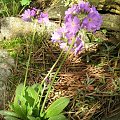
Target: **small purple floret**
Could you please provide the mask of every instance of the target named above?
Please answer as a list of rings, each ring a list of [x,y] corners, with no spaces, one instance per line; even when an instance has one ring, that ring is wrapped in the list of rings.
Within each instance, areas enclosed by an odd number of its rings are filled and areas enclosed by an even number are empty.
[[[67,51],[69,47],[67,44],[68,43],[62,42],[60,44],[60,48],[64,50],[65,51]]]
[[[79,31],[80,27],[80,21],[78,17],[77,16],[73,17],[74,18],[70,17],[68,18],[66,23],[65,24],[67,31],[68,31],[72,34],[75,34]]]
[[[38,18],[38,23],[45,23],[45,24],[49,22],[48,14],[46,13],[41,12],[39,17]]]
[[[90,11],[90,6],[89,2],[80,1],[78,5],[81,12],[85,13],[89,13]]]
[[[54,42],[60,42],[60,41],[62,37],[62,33],[58,31],[55,31],[52,35],[52,36],[51,38],[52,42],[56,43]]]
[[[79,13],[79,8],[77,4],[74,5],[66,11],[65,10],[65,15],[71,15],[69,14],[74,15],[75,15]]]
[[[33,8],[32,9],[28,9],[24,11],[24,12],[21,16],[24,21],[29,21],[30,22],[37,19],[38,21],[38,23],[43,23],[47,24],[49,21],[48,14],[46,13],[41,12],[39,9]]]
[[[65,36],[68,40],[69,45],[70,44],[69,40],[70,42],[75,36],[75,34],[68,32],[65,34]]]
[[[83,46],[83,41],[79,38],[81,37],[76,37],[76,40],[74,44],[75,50],[74,52],[76,56],[80,51],[81,51],[84,45]]]
[[[21,15],[23,20],[28,21],[32,21],[32,16],[33,18],[36,14],[36,11],[34,9],[30,10],[32,9],[27,9],[27,11],[26,9],[22,15]]]
[[[81,27],[84,28],[89,32],[96,32],[96,30],[99,30],[102,24],[102,18],[100,14],[98,12],[95,7],[92,6],[90,9],[89,13],[88,13],[87,17],[84,18],[82,23]]]
[[[86,18],[85,17],[82,23],[81,27],[86,29],[90,32],[96,32],[96,30],[99,30],[101,26],[102,22],[102,18],[99,13],[95,12],[90,12]]]

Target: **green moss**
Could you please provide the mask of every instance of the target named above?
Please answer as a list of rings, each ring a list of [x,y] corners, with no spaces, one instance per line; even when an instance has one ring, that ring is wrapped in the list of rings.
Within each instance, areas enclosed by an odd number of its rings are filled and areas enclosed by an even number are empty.
[[[17,54],[17,53],[21,47],[21,45],[25,42],[21,39],[23,38],[15,38],[15,39],[3,41],[0,42],[0,47],[7,50],[12,57],[15,58]]]

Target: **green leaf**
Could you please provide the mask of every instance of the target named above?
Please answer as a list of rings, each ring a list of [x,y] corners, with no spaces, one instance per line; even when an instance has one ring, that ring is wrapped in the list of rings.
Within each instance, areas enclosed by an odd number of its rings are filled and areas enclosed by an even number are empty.
[[[19,115],[15,114],[17,113],[7,111],[1,110],[0,113],[1,115],[6,116],[13,116],[19,118]]]
[[[14,112],[17,114],[22,118],[26,118],[27,114],[27,110],[26,99],[22,96],[19,95],[18,98],[18,102],[14,104]]]
[[[62,114],[58,114],[60,115],[54,116],[49,118],[48,120],[67,120],[67,118]]]
[[[20,1],[22,6],[27,5],[29,5],[31,1],[32,0],[22,0]]]
[[[14,117],[8,116],[4,117],[5,120],[21,120],[19,119]]]
[[[37,109],[36,108],[38,107],[36,107],[39,101],[39,96],[37,92],[37,90],[36,90],[38,85],[34,85],[29,87],[26,89],[25,99],[26,97],[27,103],[27,113],[30,117],[35,110],[38,114],[38,112],[36,111]],[[33,104],[35,103],[35,105]],[[34,105],[34,108],[33,106]]]
[[[41,120],[38,116],[37,118],[30,116],[28,116],[28,119],[31,120]]]
[[[56,116],[62,112],[64,108],[68,105],[69,101],[70,101],[69,98],[62,97],[58,99],[50,105],[46,111],[46,116],[44,117],[48,118],[51,117]]]
[[[27,116],[28,119],[31,120],[36,120],[36,118],[31,116]]]
[[[2,0],[3,3],[10,3],[10,0]]]
[[[39,89],[40,93],[43,89],[42,84],[41,84],[35,83],[37,84],[33,84],[32,87],[37,93]]]
[[[32,115],[33,111],[33,107],[31,107],[28,103],[27,108],[27,115]]]
[[[12,104],[12,108],[14,112],[20,116],[21,118],[25,118],[26,116],[26,99],[24,97],[26,89],[26,86],[25,88],[23,84],[19,84],[16,89],[14,103]]]
[[[28,92],[28,95],[34,99],[38,99],[38,97],[37,92],[33,89],[35,88],[29,87],[28,87],[26,91]]]

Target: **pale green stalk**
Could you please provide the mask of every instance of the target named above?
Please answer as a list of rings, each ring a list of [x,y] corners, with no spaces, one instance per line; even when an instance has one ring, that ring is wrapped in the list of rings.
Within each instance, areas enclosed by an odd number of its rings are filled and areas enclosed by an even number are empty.
[[[50,70],[41,83],[41,85],[43,85],[45,81],[49,76],[50,74],[53,70],[59,61],[64,51],[62,51],[58,58]],[[38,105],[40,109],[40,105],[41,101],[44,91],[45,90],[42,91],[40,96],[41,96],[39,101],[39,105]],[[36,99],[34,103],[33,107],[35,107],[37,99]],[[40,89],[39,87],[38,94],[38,98],[40,93]]]
[[[20,10],[19,15],[22,13],[26,6],[22,6],[24,7]]]
[[[26,84],[28,73],[29,66],[32,52],[32,48],[34,41],[36,30],[35,31],[36,26],[36,22],[35,22],[33,34],[32,38],[32,42],[29,55],[28,60],[26,64],[26,70],[24,82],[24,86],[25,88]]]
[[[61,63],[54,76],[54,78],[53,78],[49,87],[46,95],[43,103],[41,108],[40,115],[42,114],[45,106],[45,104],[47,100],[49,94],[51,90],[51,89],[56,77],[60,70],[68,55],[71,49],[72,48],[75,41],[75,38],[74,40],[73,38],[72,43],[69,48],[64,57]]]

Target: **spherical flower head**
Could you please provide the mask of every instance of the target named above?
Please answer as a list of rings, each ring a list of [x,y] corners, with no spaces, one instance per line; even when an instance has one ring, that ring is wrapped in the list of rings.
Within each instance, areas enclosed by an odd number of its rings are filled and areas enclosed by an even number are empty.
[[[36,10],[34,9],[30,10],[32,9],[28,9],[26,10],[25,10],[23,14],[21,16],[23,20],[28,21],[32,21],[32,19],[36,14]]]
[[[90,11],[90,6],[89,2],[80,1],[78,4],[80,12],[87,13],[91,12]]]
[[[65,15],[71,15],[69,14],[74,15],[75,15],[79,13],[79,8],[77,4],[74,5],[66,11],[65,10]]]
[[[65,24],[67,31],[71,33],[71,34],[75,34],[79,31],[80,27],[80,21],[78,17],[76,15],[75,17],[71,18],[73,17],[68,17],[67,22],[65,22]]]
[[[76,40],[74,44],[74,52],[76,56],[82,49],[84,45],[84,44],[80,37],[76,37]]]
[[[102,24],[102,18],[99,13],[95,12],[90,12],[86,18],[85,17],[82,23],[81,27],[87,29],[88,32],[96,32],[96,30],[99,30]]]
[[[47,24],[49,21],[48,14],[46,13],[41,12],[39,17],[38,18],[38,23],[43,23]]]

